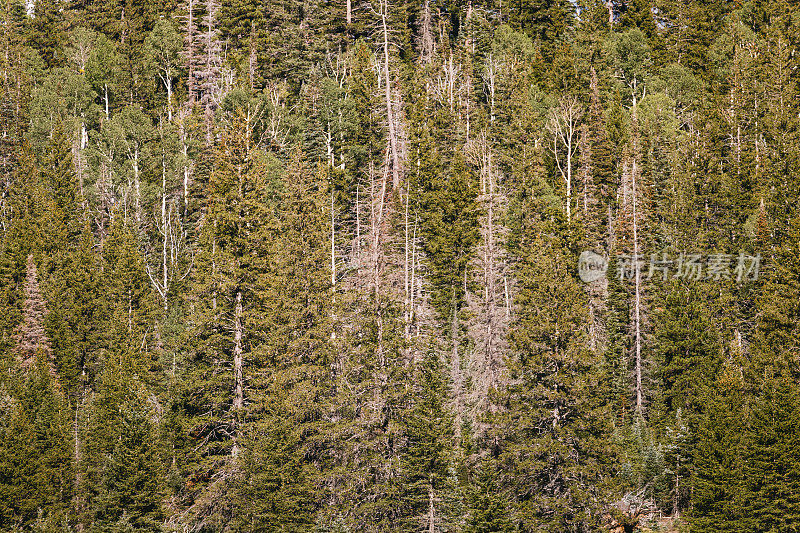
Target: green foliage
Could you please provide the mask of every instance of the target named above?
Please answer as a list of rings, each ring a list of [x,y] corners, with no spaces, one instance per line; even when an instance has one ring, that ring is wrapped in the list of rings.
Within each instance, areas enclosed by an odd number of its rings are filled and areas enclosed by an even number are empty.
[[[157,444],[154,419],[157,413],[146,396],[146,390],[129,369],[135,361],[122,357],[119,362],[110,361],[103,374],[93,415],[89,420],[84,462],[81,466],[86,469],[85,489],[90,497],[91,510],[89,514],[91,530],[100,532],[137,531],[159,531],[163,515],[162,503],[163,475]]]
[[[448,468],[453,458],[453,420],[446,407],[447,389],[438,355],[429,351],[417,366],[415,380],[419,391],[413,396],[414,403],[404,419],[407,442],[400,460],[401,485],[407,525],[407,530],[426,530],[432,518],[435,524],[441,522],[442,517],[430,516],[430,506],[439,507],[438,503],[441,499],[448,473]]]
[[[75,466],[72,461],[69,417],[60,387],[49,373],[46,357],[41,354],[37,362],[24,373],[17,372],[17,389],[12,397],[9,389],[3,388],[2,437],[2,453],[0,490],[2,494],[2,514],[0,518],[4,528],[20,525],[26,526],[41,518],[38,513],[44,513],[48,519],[60,520],[68,510],[73,492]]]
[[[461,153],[455,153],[446,172],[433,168],[434,175],[421,176],[420,206],[424,214],[421,224],[424,251],[430,264],[430,277],[433,288],[431,299],[441,318],[446,321],[460,310],[465,298],[464,281],[471,251],[478,239],[477,227],[478,207],[475,201],[477,194],[477,185]]]
[[[0,3],[0,409],[0,529],[12,531],[432,531],[443,532],[645,530],[661,515],[692,531],[790,531],[800,519],[796,462],[800,328],[798,73],[793,60],[800,37],[798,11],[790,2],[698,2],[519,0],[513,2],[255,1],[8,0]],[[620,255],[632,251],[634,197],[637,239],[646,274],[651,253],[728,253],[733,270],[741,254],[761,255],[758,279],[644,276],[639,287],[613,272]],[[563,142],[547,116],[567,97],[584,111],[572,126],[570,221],[565,213]],[[609,257],[607,279],[584,285],[574,267],[584,248]]]
[[[552,233],[553,221],[546,218],[546,211],[535,208],[546,200],[534,174],[533,183],[527,186],[515,213],[513,240],[509,244],[520,259],[516,266],[520,285],[517,300],[518,320],[510,335],[514,356],[507,362],[511,381],[502,400],[504,410],[497,422],[505,436],[500,459],[504,469],[511,470],[511,488],[520,525],[526,529],[587,531],[598,523],[600,511],[595,502],[602,497],[603,479],[609,472],[609,457],[613,449],[608,441],[609,431],[604,369],[598,356],[586,347],[585,331],[579,326],[585,318],[585,294],[568,268],[576,262],[570,261]]]
[[[509,502],[498,481],[498,465],[495,461],[485,460],[476,471],[468,497],[468,504],[470,512],[464,531],[468,533],[505,533],[515,531],[511,516]]]

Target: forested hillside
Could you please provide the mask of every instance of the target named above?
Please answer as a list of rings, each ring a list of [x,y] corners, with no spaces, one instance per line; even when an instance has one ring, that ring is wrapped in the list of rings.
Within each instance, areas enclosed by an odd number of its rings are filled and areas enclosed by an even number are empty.
[[[793,1],[645,0],[0,0],[0,531],[52,533],[210,532],[780,532],[797,531],[800,518],[800,5]]]

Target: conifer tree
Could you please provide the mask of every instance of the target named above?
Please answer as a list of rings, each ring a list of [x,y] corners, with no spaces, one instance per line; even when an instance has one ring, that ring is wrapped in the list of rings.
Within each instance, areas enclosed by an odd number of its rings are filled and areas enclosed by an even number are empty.
[[[4,527],[25,526],[32,524],[42,512],[47,516],[60,518],[66,515],[74,489],[74,471],[68,421],[64,401],[58,386],[48,371],[49,363],[45,352],[40,350],[34,363],[19,377],[20,381],[16,398],[6,396],[3,415],[5,427],[3,448],[9,451],[3,458],[3,517]]]
[[[477,467],[469,490],[468,505],[470,512],[465,529],[466,533],[507,533],[515,530],[507,495],[499,484],[500,475],[498,471],[498,465],[493,458],[485,458]]]
[[[446,524],[443,515],[443,496],[449,468],[454,458],[454,446],[453,417],[447,412],[447,388],[438,354],[431,351],[417,365],[415,380],[419,389],[413,396],[413,405],[404,419],[406,443],[401,459],[402,495],[405,511],[405,528],[410,531],[436,531]]]
[[[136,378],[137,370],[141,368],[135,357],[128,356],[109,361],[103,374],[88,427],[84,456],[81,467],[88,471],[82,488],[89,497],[88,521],[92,531],[126,531],[120,528],[127,523],[132,531],[160,531],[160,524],[163,518],[162,501],[163,475],[153,419],[155,415],[142,385]]]
[[[255,357],[265,370],[263,375],[254,380],[254,388],[263,392],[254,395],[251,415],[258,415],[247,436],[247,452],[243,460],[244,489],[240,496],[249,528],[275,528],[281,526],[293,531],[303,530],[311,523],[318,497],[315,484],[319,475],[318,466],[325,458],[318,447],[322,439],[322,419],[331,385],[331,377],[328,370],[332,356],[327,344],[333,338],[331,319],[333,290],[329,268],[329,194],[325,168],[321,164],[317,173],[305,167],[300,150],[296,149],[281,185],[280,204],[276,208],[277,223],[274,236],[263,251],[269,266],[262,271],[252,269],[253,296],[260,312],[247,315],[247,322],[253,329],[266,332],[255,347]]]
[[[447,171],[435,170],[433,175],[422,176],[420,205],[423,248],[430,263],[429,277],[432,285],[431,301],[442,319],[446,321],[459,312],[465,297],[464,284],[465,270],[469,261],[469,255],[478,240],[477,221],[478,210],[476,202],[477,188],[462,154],[456,152]]]
[[[232,502],[228,495],[219,498],[219,490],[226,491],[229,476],[236,466],[235,460],[241,449],[247,397],[248,368],[260,361],[253,360],[253,348],[260,344],[262,331],[255,320],[268,309],[259,298],[257,291],[273,258],[268,253],[273,241],[274,217],[270,200],[276,189],[271,189],[265,155],[254,146],[251,108],[234,110],[215,155],[215,167],[209,181],[210,195],[200,239],[200,248],[193,273],[193,288],[189,300],[188,349],[183,362],[179,407],[194,445],[188,443],[182,468],[192,488],[196,512],[210,523],[222,519]]]
[[[602,480],[608,475],[610,446],[604,446],[610,430],[604,390],[605,377],[599,356],[587,348],[585,296],[570,267],[575,261],[562,249],[558,240],[551,232],[565,222],[558,207],[551,207],[551,215],[543,208],[547,199],[541,187],[540,176],[534,175],[526,181],[516,207],[510,247],[515,258],[519,287],[516,301],[518,318],[509,336],[514,356],[508,363],[509,383],[500,401],[503,408],[496,423],[502,449],[500,459],[503,468],[511,471],[514,485],[508,487],[513,496],[520,526],[527,529],[585,531],[597,526],[600,511],[595,504],[601,497]]]

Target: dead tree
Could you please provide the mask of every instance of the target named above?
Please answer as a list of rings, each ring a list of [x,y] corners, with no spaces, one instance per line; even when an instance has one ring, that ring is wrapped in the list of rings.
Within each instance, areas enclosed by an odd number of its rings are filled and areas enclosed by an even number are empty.
[[[36,362],[38,357],[42,358],[40,362],[47,362],[50,374],[55,377],[56,373],[52,360],[53,355],[51,342],[45,330],[44,320],[48,312],[46,302],[40,290],[37,269],[33,256],[29,255],[27,259],[22,321],[17,328],[15,336],[16,344],[16,351],[22,367],[27,368]]]
[[[391,159],[392,190],[398,189],[400,185],[401,169],[401,161],[398,138],[399,128],[399,113],[393,107],[393,97],[392,82],[390,70],[390,56],[389,49],[390,45],[388,21],[389,13],[389,0],[379,0],[377,14],[380,19],[380,24],[382,39],[384,90],[388,136],[388,141]]]
[[[549,117],[546,127],[553,140],[551,148],[558,170],[565,184],[566,194],[566,209],[567,221],[571,222],[571,210],[573,179],[573,160],[578,147],[577,137],[579,121],[583,113],[580,103],[575,96],[562,96],[557,107],[550,110]]]

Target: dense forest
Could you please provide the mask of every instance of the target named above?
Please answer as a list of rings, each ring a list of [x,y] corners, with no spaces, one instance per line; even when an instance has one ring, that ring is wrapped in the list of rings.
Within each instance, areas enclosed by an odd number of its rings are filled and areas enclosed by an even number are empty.
[[[45,533],[218,532],[790,532],[800,525],[800,7],[791,0],[421,0],[0,0],[0,531]]]

